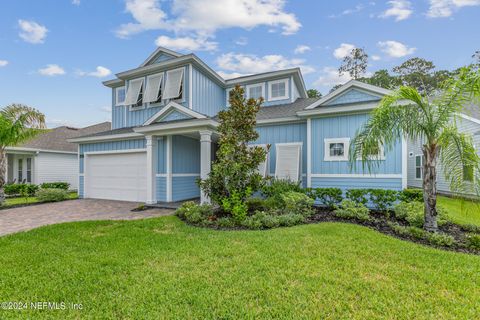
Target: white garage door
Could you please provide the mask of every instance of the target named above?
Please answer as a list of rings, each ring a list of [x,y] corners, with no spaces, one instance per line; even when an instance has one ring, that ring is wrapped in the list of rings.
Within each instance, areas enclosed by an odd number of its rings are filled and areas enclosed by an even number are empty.
[[[146,152],[137,152],[135,153],[103,154],[88,155],[86,158],[85,177],[85,197],[90,198],[146,202]]]

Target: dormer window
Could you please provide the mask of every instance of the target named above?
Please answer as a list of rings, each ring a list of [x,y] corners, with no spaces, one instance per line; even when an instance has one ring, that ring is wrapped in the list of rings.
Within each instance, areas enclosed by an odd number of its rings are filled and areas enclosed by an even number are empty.
[[[269,101],[273,101],[287,99],[289,98],[289,86],[288,79],[281,79],[283,80],[270,81],[269,84]]]
[[[144,78],[140,78],[138,79],[134,79],[129,81],[129,86],[126,95],[125,101],[125,105],[129,105],[132,107],[139,107],[143,105],[143,90]]]
[[[253,85],[247,85],[246,88],[247,99],[253,98],[254,99],[258,99],[261,97],[265,97],[265,88],[264,84],[255,84]]]
[[[123,86],[121,87],[115,88],[115,106],[123,106],[125,103],[125,87]]]
[[[162,100],[162,87],[163,73],[159,74],[157,74],[147,77],[147,82],[145,94],[143,101],[143,102],[152,104],[161,102]]]
[[[163,99],[171,99],[175,100],[183,98],[183,82],[184,68],[181,68],[168,71],[167,70],[165,88],[163,95]]]

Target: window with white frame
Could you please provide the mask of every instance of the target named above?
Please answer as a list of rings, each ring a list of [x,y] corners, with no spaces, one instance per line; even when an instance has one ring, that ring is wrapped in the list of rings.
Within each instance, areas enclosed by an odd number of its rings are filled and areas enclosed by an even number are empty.
[[[140,78],[138,79],[134,79],[129,81],[129,85],[127,91],[125,101],[125,105],[129,105],[132,107],[139,107],[143,105],[143,96],[144,78]]]
[[[125,90],[125,86],[120,87],[116,88],[115,89],[115,105],[118,106],[123,106],[125,103],[125,94],[126,94]]]
[[[21,158],[19,159],[18,160],[18,183],[22,183],[23,181],[23,159]]]
[[[269,89],[269,101],[273,101],[287,99],[289,98],[289,84],[288,79],[283,79],[281,80],[271,81],[268,83]]]
[[[33,182],[32,181],[32,158],[27,158],[26,161],[26,181],[29,183]]]
[[[183,84],[184,68],[180,68],[168,71],[167,70],[166,76],[165,89],[163,93],[163,99],[170,99],[177,100],[183,98]]]
[[[325,145],[324,154],[324,161],[348,161],[349,152],[350,138],[330,138],[328,139],[324,139],[324,147]]]
[[[276,144],[276,157],[275,174],[275,178],[278,179],[289,180],[293,182],[298,182],[301,178],[301,169],[302,143],[282,143]]]
[[[261,97],[265,97],[265,88],[264,84],[256,84],[252,85],[247,85],[246,87],[247,95],[247,99],[253,98],[254,99],[258,99]]]
[[[143,101],[144,103],[148,103],[153,104],[158,103],[162,101],[162,91],[163,73],[158,74],[152,75],[147,77],[147,81],[145,95]]]
[[[416,155],[415,158],[415,179],[421,180],[422,178],[423,180],[423,156],[421,155]]]

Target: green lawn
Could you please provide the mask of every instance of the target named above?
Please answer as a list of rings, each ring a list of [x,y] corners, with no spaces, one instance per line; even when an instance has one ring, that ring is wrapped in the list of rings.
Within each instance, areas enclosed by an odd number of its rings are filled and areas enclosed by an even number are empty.
[[[16,197],[14,198],[7,198],[3,206],[11,206],[23,204],[28,204],[37,203],[39,202],[37,198],[35,197],[30,197],[26,198],[22,197]],[[72,192],[68,194],[68,199],[76,199],[79,197],[78,196],[77,192]]]
[[[19,318],[97,318],[105,319],[216,318],[231,319],[252,318],[399,319],[474,319],[480,314],[480,257],[438,250],[399,240],[359,226],[339,223],[326,223],[263,231],[217,231],[187,226],[177,218],[172,216],[135,221],[82,222],[50,226],[0,238],[0,301],[40,301],[81,303],[84,310],[31,311],[0,311],[0,319]]]
[[[439,205],[445,207],[448,211],[449,216],[452,221],[459,224],[469,224],[480,225],[480,203],[469,200],[456,199],[440,196],[439,195],[438,200]]]

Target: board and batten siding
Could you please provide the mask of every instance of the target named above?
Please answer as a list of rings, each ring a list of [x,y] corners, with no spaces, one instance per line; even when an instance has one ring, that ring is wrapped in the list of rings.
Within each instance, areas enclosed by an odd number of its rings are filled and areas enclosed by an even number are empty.
[[[192,66],[192,109],[202,114],[213,117],[220,111],[226,108],[226,101],[225,90],[209,77],[201,72],[196,68]]]
[[[417,141],[408,141],[408,187],[421,188],[423,183],[422,179],[416,179],[415,174],[415,167],[416,169],[415,158],[418,155],[422,155],[422,139],[418,139]],[[480,131],[480,124],[470,120],[458,117],[457,120],[457,127],[460,132],[472,135],[478,153],[480,156],[480,136],[473,136],[475,133]],[[445,178],[444,169],[440,161],[437,170],[437,191],[448,194],[452,192],[450,186],[450,182]],[[468,193],[474,193],[474,191]]]
[[[40,184],[48,182],[68,182],[70,185],[70,189],[77,190],[79,186],[78,183],[78,174],[77,170],[79,161],[77,154],[52,153],[48,152],[41,152],[35,157],[34,161],[36,162],[35,167],[36,172],[34,172],[36,184]]]

